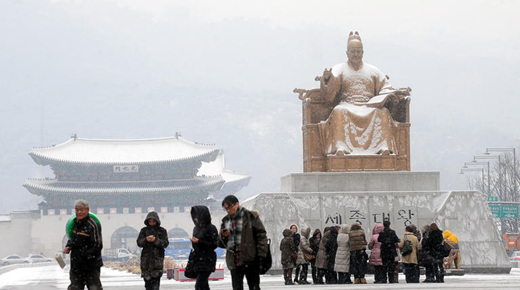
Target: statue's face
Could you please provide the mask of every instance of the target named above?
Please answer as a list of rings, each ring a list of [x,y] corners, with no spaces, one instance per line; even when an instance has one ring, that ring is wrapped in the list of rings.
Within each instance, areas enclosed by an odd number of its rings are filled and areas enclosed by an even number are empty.
[[[353,40],[349,42],[347,51],[348,61],[355,66],[359,66],[362,62],[363,54],[363,47],[362,43],[358,40]]]

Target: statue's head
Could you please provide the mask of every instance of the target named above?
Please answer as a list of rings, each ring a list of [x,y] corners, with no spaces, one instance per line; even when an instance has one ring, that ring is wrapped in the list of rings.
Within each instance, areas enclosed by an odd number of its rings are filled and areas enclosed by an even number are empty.
[[[361,65],[363,56],[363,45],[360,37],[357,31],[355,33],[351,32],[350,33],[348,38],[347,47],[347,51],[346,51],[348,58],[349,63],[351,63],[354,67],[358,67]]]

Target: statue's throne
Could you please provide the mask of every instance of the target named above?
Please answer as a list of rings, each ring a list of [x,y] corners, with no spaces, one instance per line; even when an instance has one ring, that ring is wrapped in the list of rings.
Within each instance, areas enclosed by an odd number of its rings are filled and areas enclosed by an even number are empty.
[[[395,103],[390,102],[385,105],[389,110],[394,120],[397,121],[397,131],[395,135],[396,139],[397,150],[394,154],[386,155],[371,154],[363,155],[354,155],[348,154],[343,156],[329,155],[324,154],[323,146],[318,129],[318,123],[327,120],[334,106],[327,102],[320,89],[307,90],[295,89],[295,92],[299,93],[302,101],[303,117],[302,127],[303,135],[303,168],[304,172],[337,172],[360,171],[410,171],[410,125],[409,118],[410,88],[397,90],[396,93],[402,96],[399,102]]]

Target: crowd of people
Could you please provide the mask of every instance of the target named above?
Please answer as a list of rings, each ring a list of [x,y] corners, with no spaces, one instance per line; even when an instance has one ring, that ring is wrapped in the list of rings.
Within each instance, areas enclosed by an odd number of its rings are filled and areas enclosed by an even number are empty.
[[[398,283],[399,261],[402,262],[407,283],[420,283],[419,265],[424,266],[426,278],[423,282],[444,282],[444,261],[453,262],[458,269],[460,265],[460,255],[458,249],[458,238],[448,230],[443,232],[435,223],[421,227],[420,232],[414,224],[406,226],[404,235],[399,238],[391,227],[390,221],[386,220],[381,224],[376,224],[368,241],[365,232],[360,223],[347,224],[325,227],[322,232],[315,228],[311,237],[311,228],[306,226],[298,233],[298,226],[293,224],[282,232],[283,238],[280,243],[281,261],[285,285],[310,284],[307,277],[310,264],[313,284],[367,284],[365,277],[369,264],[374,270],[374,283]],[[222,220],[219,231],[211,222],[211,216],[208,206],[200,205],[191,207],[191,215],[194,225],[193,233],[191,238],[192,246],[188,264],[190,264],[196,277],[195,289],[209,290],[208,277],[215,271],[216,257],[215,248],[221,247],[226,249],[226,263],[231,275],[233,290],[242,290],[245,276],[249,290],[260,290],[260,272],[265,273],[264,262],[270,258],[266,231],[257,211],[245,209],[234,195],[228,195],[221,203],[227,213]],[[103,247],[100,222],[90,216],[88,201],[79,200],[75,202],[76,215],[69,239],[63,252],[71,255],[70,280],[69,290],[78,289],[103,289],[100,279],[100,268],[103,264],[100,253]],[[165,249],[168,245],[168,233],[162,226],[157,212],[151,211],[147,215],[136,242],[141,249],[141,275],[145,283],[145,289],[158,290],[163,272]],[[449,255],[446,255],[445,244],[449,245]]]
[[[345,224],[338,226],[325,227],[322,232],[316,228],[310,237],[311,228],[307,227],[301,228],[301,236],[297,231],[298,227],[294,224],[283,231],[283,238],[280,243],[281,260],[285,285],[308,284],[307,273],[310,264],[313,284],[367,284],[365,276],[370,266],[373,267],[374,283],[398,283],[399,261],[401,261],[407,283],[420,283],[420,265],[425,268],[425,278],[422,282],[427,283],[431,282],[444,283],[444,261],[449,261],[452,256],[456,259],[455,266],[460,269],[460,255],[458,251],[458,238],[448,230],[444,231],[440,230],[436,223],[422,226],[420,232],[413,223],[405,227],[405,233],[400,238],[391,227],[390,221],[386,220],[381,224],[376,224],[372,230],[372,235],[368,238],[360,223],[355,222],[351,225]],[[452,248],[449,258],[444,258],[443,243],[448,243]],[[292,274],[294,269],[295,276],[293,281]],[[370,256],[366,253],[370,249]]]

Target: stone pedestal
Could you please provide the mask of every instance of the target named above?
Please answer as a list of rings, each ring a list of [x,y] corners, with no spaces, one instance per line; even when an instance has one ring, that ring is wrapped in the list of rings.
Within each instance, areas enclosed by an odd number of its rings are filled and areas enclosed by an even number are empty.
[[[273,262],[273,269],[281,268],[279,245],[282,238],[282,232],[292,224],[298,225],[299,229],[306,226],[311,227],[311,234],[317,227],[323,232],[324,227],[359,222],[365,230],[367,241],[371,238],[373,226],[388,218],[399,237],[403,236],[406,225],[414,224],[419,227],[434,222],[443,230],[449,230],[458,236],[462,261],[461,266],[466,273],[479,272],[509,273],[511,268],[484,194],[477,191],[440,191],[439,186],[439,172],[361,172],[327,173],[314,173],[292,174],[282,178],[282,193],[262,193],[241,203],[245,208],[258,210],[272,242]]]

